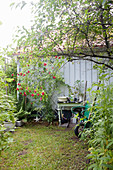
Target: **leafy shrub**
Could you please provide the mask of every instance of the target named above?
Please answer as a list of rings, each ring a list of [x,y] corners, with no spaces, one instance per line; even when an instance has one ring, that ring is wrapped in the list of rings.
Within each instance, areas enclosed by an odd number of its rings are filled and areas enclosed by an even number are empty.
[[[100,76],[102,84],[101,82],[99,90],[95,91],[93,91],[93,97],[96,93],[97,98],[96,103],[98,103],[91,107],[90,112],[92,113],[91,116],[92,126],[90,129],[86,129],[82,136],[86,135],[85,136],[85,140],[86,138],[86,136],[91,136],[88,138],[89,148],[90,153],[88,156],[91,160],[91,164],[89,167],[89,169],[100,169],[98,170],[105,169],[113,169],[113,84],[109,85],[108,84],[108,76],[106,80],[107,73],[103,74],[103,72],[101,72]],[[104,81],[107,80],[107,82]]]
[[[6,87],[9,85],[5,83],[7,82],[5,81],[9,82],[7,81],[11,81],[13,80],[9,78],[9,80],[6,76],[3,70],[3,68],[4,62],[2,57],[0,57],[0,65],[1,63],[0,72],[0,152],[1,154],[1,150],[6,147],[8,143],[10,140],[10,136],[8,132],[5,133],[5,129],[6,129],[4,126],[4,121],[13,122],[13,123],[15,122],[13,112],[15,111],[15,107],[14,102],[15,104],[14,98],[11,96],[6,95]]]

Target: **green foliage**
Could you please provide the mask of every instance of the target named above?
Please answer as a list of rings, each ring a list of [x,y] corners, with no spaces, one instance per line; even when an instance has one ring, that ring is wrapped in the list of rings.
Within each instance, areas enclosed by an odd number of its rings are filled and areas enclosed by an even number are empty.
[[[69,0],[67,1],[63,0],[61,1],[41,0],[35,3],[31,3],[32,12],[34,16],[32,27],[31,31],[24,28],[17,31],[17,37],[20,33],[20,37],[18,40],[18,46],[23,46],[23,44],[26,46],[30,45],[32,47],[36,46],[34,49],[34,53],[38,52],[38,56],[46,56],[47,54],[53,56],[57,55],[66,57],[69,60],[77,60],[81,59],[90,61],[94,62],[98,64],[105,64],[106,67],[113,70],[113,59],[112,34],[113,26],[112,22],[113,10],[112,12],[113,6],[113,2],[108,0],[104,1],[105,0],[98,0],[100,1],[94,0],[93,1],[87,0],[82,0],[78,2],[78,0],[73,0],[75,1]],[[22,2],[18,4],[21,8],[26,4],[23,0]]]
[[[88,138],[89,148],[90,153],[87,158],[91,158],[91,167],[90,165],[89,169],[113,169],[113,84],[109,85],[108,84],[108,77],[106,78],[107,75],[106,72],[102,73],[103,68],[101,69],[100,70],[100,76],[102,84],[101,82],[99,89],[99,90],[93,92],[97,97],[96,103],[98,103],[91,107],[90,111],[91,113],[91,117],[92,127],[89,128],[91,129],[86,129],[85,133],[82,135],[85,135],[85,139],[88,136],[90,136],[90,138]],[[107,79],[107,83],[106,81]]]
[[[4,126],[4,121],[13,122],[13,123],[15,122],[13,112],[15,111],[15,107],[14,102],[15,104],[14,98],[12,96],[6,95],[6,90],[7,86],[5,85],[7,85],[5,80],[9,81],[12,80],[7,78],[5,73],[3,69],[4,66],[2,60],[3,62],[3,58],[0,55],[0,65],[1,63],[0,68],[0,152],[1,154],[1,150],[5,148],[11,140],[9,133],[7,131],[6,133],[4,132],[6,129]]]
[[[16,100],[16,93],[17,95],[15,88],[16,90],[17,84],[17,64],[15,60],[16,59],[11,59],[11,57],[9,63],[7,63],[6,69],[5,73],[8,79],[4,79],[7,81],[8,85],[7,89],[7,93],[13,95]]]
[[[55,56],[53,59],[53,57],[37,58],[33,55],[31,55],[32,53],[33,52],[29,51],[30,55],[29,58],[26,58],[26,56],[19,60],[20,62],[20,67],[22,70],[18,75],[17,92],[19,96],[19,101],[18,103],[20,106],[18,110],[20,116],[20,112],[19,110],[22,106],[21,114],[23,109],[23,111],[28,111],[30,111],[28,107],[30,106],[32,108],[42,108],[44,114],[43,117],[45,119],[50,123],[53,119],[54,118],[54,114],[52,106],[54,103],[54,98],[56,94],[57,92],[58,94],[61,85],[65,85],[65,83],[62,77],[62,75],[60,71],[60,68],[64,62],[64,60],[60,57]],[[23,112],[24,115],[25,112]]]

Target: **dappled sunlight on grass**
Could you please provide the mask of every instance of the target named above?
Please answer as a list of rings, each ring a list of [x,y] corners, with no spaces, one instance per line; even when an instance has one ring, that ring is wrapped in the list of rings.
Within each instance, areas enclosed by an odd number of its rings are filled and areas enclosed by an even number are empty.
[[[66,130],[60,127],[51,126],[45,127],[47,126],[37,125],[33,126],[29,125],[31,126],[25,126],[21,128],[18,128],[14,134],[13,135],[14,140],[9,147],[3,151],[2,152],[0,166],[2,170],[8,169],[34,169],[43,170],[66,169],[85,169],[86,165],[86,161],[87,149],[86,145],[81,141],[78,140],[74,135],[74,134],[73,130]]]

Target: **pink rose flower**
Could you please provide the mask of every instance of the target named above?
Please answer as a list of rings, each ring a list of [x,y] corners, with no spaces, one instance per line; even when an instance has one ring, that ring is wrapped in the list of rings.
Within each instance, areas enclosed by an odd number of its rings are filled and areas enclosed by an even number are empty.
[[[19,88],[16,88],[17,91],[19,91]]]
[[[28,91],[31,92],[31,90]]]
[[[32,98],[34,95],[35,94],[31,94]]]
[[[30,71],[27,72],[30,73]]]
[[[21,89],[22,90],[23,90],[22,86]]]
[[[54,57],[57,58],[57,56]]]
[[[61,59],[61,57],[58,57],[58,59]]]
[[[22,75],[25,76],[25,74]]]
[[[22,73],[19,74],[22,76]]]
[[[53,80],[54,79],[57,77],[53,76]]]
[[[12,77],[14,74],[11,74]]]
[[[19,86],[22,86],[20,85],[22,84],[18,83]]]
[[[48,64],[44,63],[44,67],[45,66]]]
[[[34,93],[36,93],[36,90],[34,90]]]
[[[42,95],[44,95],[44,92],[42,92]]]
[[[39,96],[39,93],[36,95]]]
[[[42,101],[42,97],[40,97],[40,101]]]

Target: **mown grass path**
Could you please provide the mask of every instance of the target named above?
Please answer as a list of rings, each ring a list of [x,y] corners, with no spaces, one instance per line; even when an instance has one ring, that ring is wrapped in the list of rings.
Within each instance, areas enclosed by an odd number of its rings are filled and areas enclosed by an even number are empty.
[[[84,170],[87,166],[87,160],[86,156],[88,152],[87,150],[87,146],[74,135],[73,129],[67,129],[55,126],[49,126],[47,127],[39,124],[37,125],[27,125],[17,129],[12,136],[13,136],[13,143],[10,144],[9,148],[5,149],[2,153],[0,160],[0,164],[1,170],[15,170],[19,169],[28,170],[68,170],[68,169],[79,170],[83,169]]]

